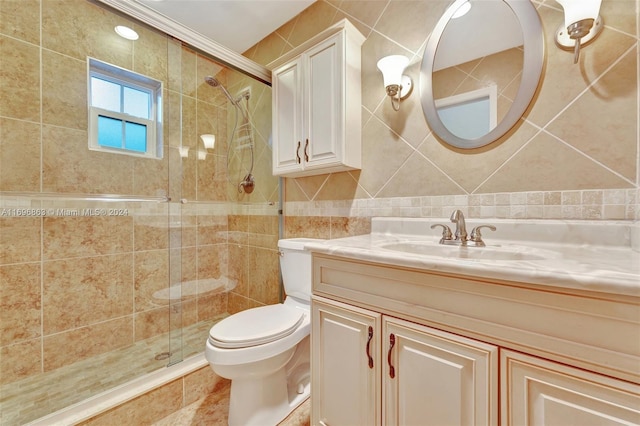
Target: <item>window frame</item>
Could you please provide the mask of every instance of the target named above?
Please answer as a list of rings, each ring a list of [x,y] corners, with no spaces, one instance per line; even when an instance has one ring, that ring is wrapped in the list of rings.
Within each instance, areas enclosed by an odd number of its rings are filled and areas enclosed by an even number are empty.
[[[113,153],[145,158],[158,159],[163,159],[162,114],[162,103],[163,83],[147,76],[93,58],[87,57],[88,127],[88,150],[95,151]],[[122,112],[108,110],[92,105],[92,81],[93,77],[118,85],[122,92],[125,87],[146,93],[150,95],[149,120]],[[146,126],[146,148],[145,152],[128,149],[123,146],[120,148],[104,146],[98,143],[98,121],[100,116],[120,121]],[[121,103],[125,101],[121,98]]]

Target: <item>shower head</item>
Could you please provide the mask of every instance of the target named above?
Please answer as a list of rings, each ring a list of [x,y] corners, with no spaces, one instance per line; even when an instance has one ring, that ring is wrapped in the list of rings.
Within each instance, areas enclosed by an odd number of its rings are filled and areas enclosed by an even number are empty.
[[[233,105],[238,106],[238,101],[233,99],[231,95],[227,90],[215,77],[211,76],[206,76],[204,80],[208,84],[213,87],[219,87],[227,98]]]
[[[214,77],[210,76],[206,76],[204,80],[205,80],[206,83],[213,87],[217,87],[220,86],[220,82]]]

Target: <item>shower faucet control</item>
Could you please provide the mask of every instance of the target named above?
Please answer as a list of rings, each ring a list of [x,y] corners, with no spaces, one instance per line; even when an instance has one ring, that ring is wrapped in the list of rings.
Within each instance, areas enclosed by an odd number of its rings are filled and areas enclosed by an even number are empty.
[[[250,173],[249,172],[239,184],[238,187],[238,192],[241,193],[243,192],[249,194],[253,192],[255,185],[255,180],[252,174]]]

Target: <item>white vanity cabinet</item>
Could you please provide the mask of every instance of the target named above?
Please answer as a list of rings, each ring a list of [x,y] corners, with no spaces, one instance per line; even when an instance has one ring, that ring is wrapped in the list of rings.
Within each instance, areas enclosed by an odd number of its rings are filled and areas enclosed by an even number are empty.
[[[381,314],[336,302],[314,298],[312,302],[312,369],[311,392],[313,396],[312,413],[312,424],[329,426],[346,425],[380,425],[381,401],[380,372]]]
[[[313,253],[312,346],[312,425],[604,425],[640,425],[640,305],[636,295],[611,294],[575,288],[563,288],[466,276],[346,258],[333,254]]]
[[[504,425],[600,425],[640,425],[640,404],[637,385],[552,362],[504,349],[501,354],[501,374],[502,416]]]
[[[273,174],[293,177],[356,169],[361,168],[361,48],[364,38],[348,20],[342,21],[270,64],[273,88],[272,104],[273,116]]]
[[[316,296],[312,303],[312,396],[312,425],[497,425],[497,381],[498,351],[497,347],[414,323]]]

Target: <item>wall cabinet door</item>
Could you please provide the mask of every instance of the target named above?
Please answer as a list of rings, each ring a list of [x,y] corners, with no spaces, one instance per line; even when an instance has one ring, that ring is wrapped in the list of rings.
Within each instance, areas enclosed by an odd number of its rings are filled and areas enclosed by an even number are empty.
[[[361,167],[361,107],[360,46],[365,39],[347,20],[327,30],[328,35],[311,46],[302,45],[303,50],[296,49],[287,55],[296,55],[276,67],[273,72],[273,174],[293,177],[355,169]]]
[[[385,360],[383,368],[383,409],[384,425],[498,425],[498,347],[409,322],[384,316],[383,321]]]
[[[332,426],[345,425],[380,425],[380,341],[378,335],[380,331],[381,315],[376,313],[336,302],[328,302],[314,298],[312,304],[312,331],[311,335],[312,353],[311,361],[312,367],[312,405],[311,424]]]
[[[640,425],[640,386],[538,358],[507,350],[501,350],[501,405],[503,425],[599,425]]]
[[[343,106],[341,100],[342,88],[344,84],[344,74],[342,70],[344,66],[343,49],[343,38],[339,35],[329,39],[310,50],[305,56],[306,72],[305,76],[307,81],[306,88],[307,97],[305,102],[307,121],[303,155],[306,168],[315,168],[340,164],[342,157],[342,148]]]
[[[302,157],[300,156],[303,133],[303,92],[302,81],[302,58],[299,57],[274,71],[272,75],[274,89],[273,102],[273,130],[274,140],[278,142],[273,145],[273,167],[283,173],[289,173],[303,170]]]

